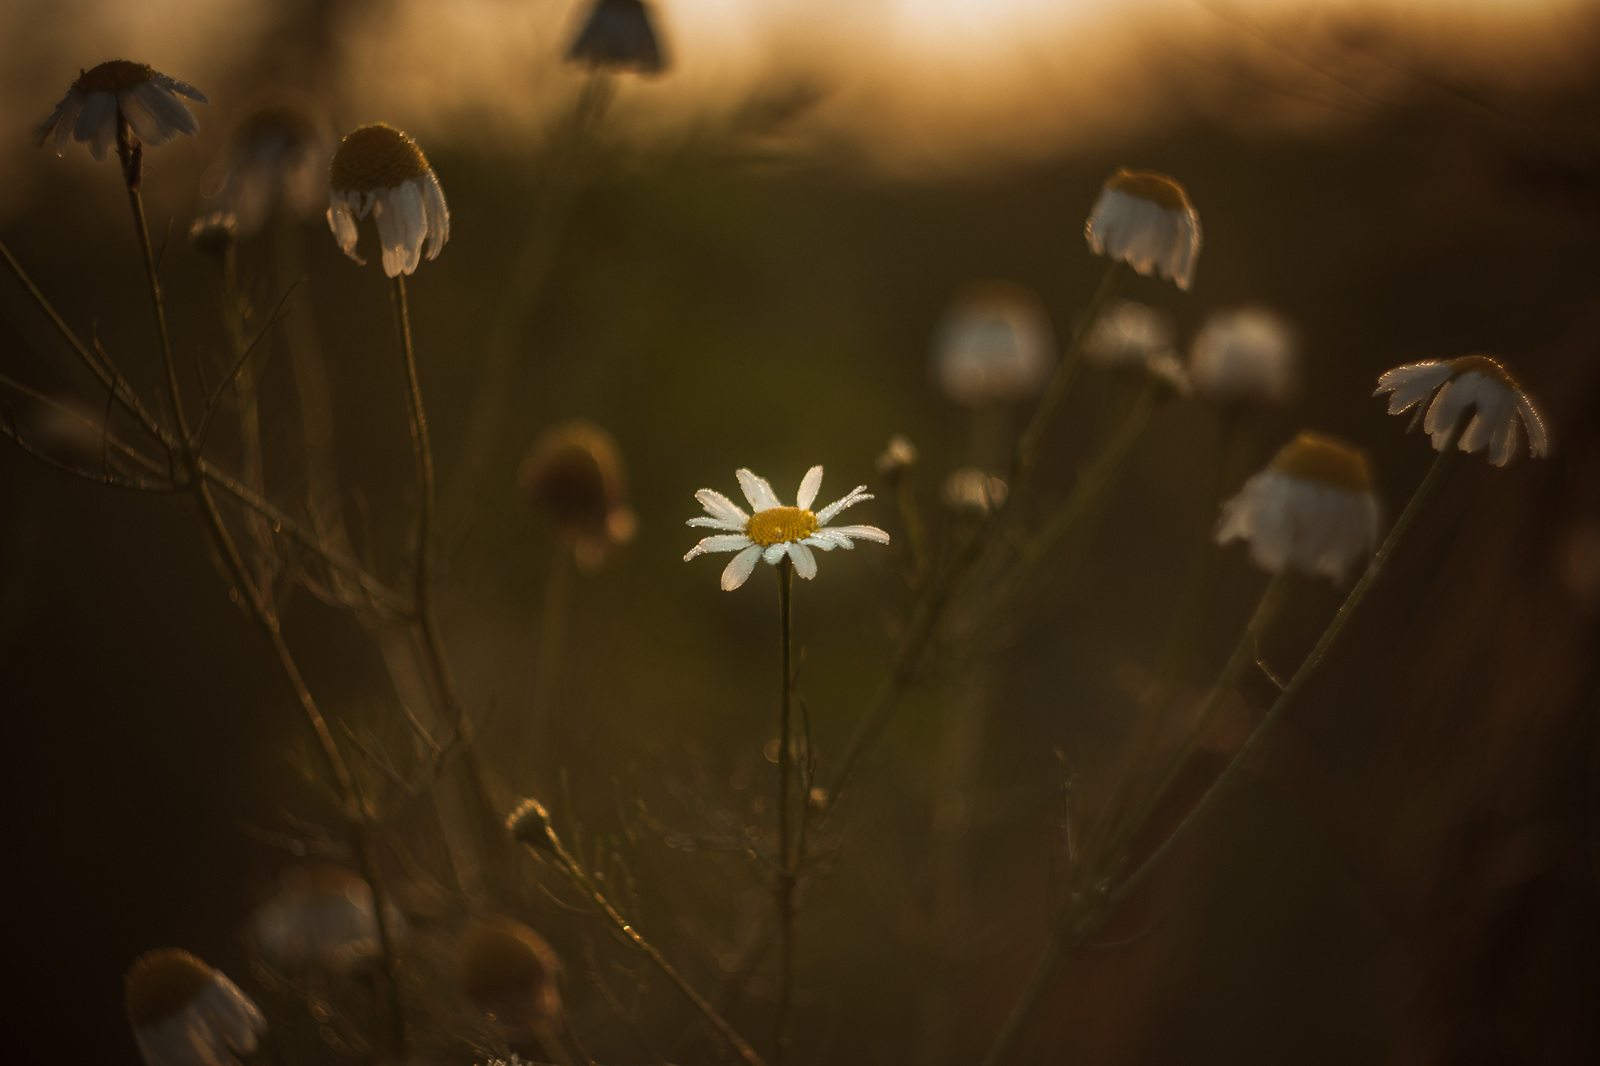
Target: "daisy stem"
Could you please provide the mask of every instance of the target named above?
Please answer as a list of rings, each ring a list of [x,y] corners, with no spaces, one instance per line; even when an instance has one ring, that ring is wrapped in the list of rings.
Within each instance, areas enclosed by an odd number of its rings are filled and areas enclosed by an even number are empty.
[[[1356,611],[1395,550],[1457,456],[1457,443],[1473,413],[1470,409],[1456,422],[1440,453],[1367,568],[1317,642],[1256,728],[1216,779],[1173,830],[1115,890],[1076,899],[1056,921],[1044,953],[1036,967],[1028,985],[984,1059],[984,1066],[997,1066],[1006,1058],[1031,1013],[1037,1008],[1059,963],[1103,927],[1106,921],[1143,884],[1216,801],[1256,751],[1274,724],[1283,716]]]
[[[777,815],[779,836],[777,903],[781,937],[779,986],[774,1061],[780,1065],[787,1059],[788,1045],[786,1029],[793,987],[794,965],[794,912],[793,903],[796,875],[795,865],[791,857],[789,808],[790,800],[791,753],[790,748],[792,693],[792,594],[794,567],[786,556],[776,569],[779,588],[781,675],[779,718]]]
[[[153,305],[176,436],[175,444],[189,488],[193,491],[206,526],[235,583],[234,596],[243,599],[262,632],[313,733],[345,809],[344,813],[353,830],[361,874],[373,893],[388,1000],[394,1051],[404,1049],[406,1020],[392,935],[387,917],[388,895],[378,872],[376,850],[371,831],[371,813],[280,630],[277,617],[253,579],[215,501],[188,431],[159,281],[138,181],[139,149],[124,121],[119,127],[118,148]]]
[[[449,713],[462,748],[462,759],[488,840],[497,840],[499,824],[493,799],[475,744],[473,725],[455,689],[432,604],[432,530],[435,500],[435,476],[430,438],[415,359],[404,274],[396,274],[392,286],[397,332],[407,376],[408,419],[414,458],[417,497],[413,575],[413,618],[440,701]]]

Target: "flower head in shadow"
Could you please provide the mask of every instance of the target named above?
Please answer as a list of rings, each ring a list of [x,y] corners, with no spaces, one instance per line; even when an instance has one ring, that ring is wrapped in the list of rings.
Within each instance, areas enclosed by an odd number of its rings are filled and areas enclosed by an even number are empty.
[[[614,438],[601,427],[583,418],[558,424],[542,433],[518,469],[518,479],[532,505],[549,516],[569,545],[580,568],[589,572],[599,568],[610,552],[632,539],[637,527],[636,515],[628,504],[627,476],[620,450]]]
[[[161,147],[179,134],[196,135],[198,122],[179,97],[202,103],[210,103],[205,94],[191,86],[154,70],[149,65],[114,59],[82,72],[36,135],[41,148],[54,135],[56,152],[60,156],[71,141],[87,144],[95,160],[102,160],[117,146],[120,128],[125,123],[140,143]]]
[[[721,575],[721,587],[728,592],[738,588],[749,578],[759,560],[775,566],[787,556],[800,577],[810,580],[818,573],[813,550],[853,549],[855,538],[886,544],[890,535],[875,526],[855,525],[827,528],[827,523],[848,507],[873,498],[862,485],[816,513],[809,510],[820,488],[824,468],[814,465],[803,478],[794,507],[783,506],[767,481],[742,468],[736,474],[754,513],[749,515],[726,497],[710,489],[700,489],[695,496],[708,514],[688,519],[687,525],[727,531],[704,538],[684,556],[685,562],[704,553],[738,552]]]
[[[591,9],[582,27],[567,52],[566,59],[598,70],[629,71],[644,74],[658,74],[666,68],[666,62],[650,9],[643,0],[598,0]]]
[[[266,1024],[258,1007],[227,978],[193,955],[177,949],[158,949],[140,956],[128,970],[125,982],[125,1006],[145,1066],[238,1066],[237,1055],[253,1053]]]

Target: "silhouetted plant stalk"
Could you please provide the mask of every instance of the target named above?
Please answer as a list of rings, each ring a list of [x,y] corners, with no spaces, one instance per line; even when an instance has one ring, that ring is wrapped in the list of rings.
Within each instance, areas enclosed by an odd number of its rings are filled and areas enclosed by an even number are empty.
[[[142,150],[125,121],[119,118],[117,148],[151,297],[175,437],[178,482],[193,492],[210,536],[225,561],[237,591],[263,633],[308,722],[341,801],[343,815],[351,828],[362,876],[372,890],[389,1018],[391,1048],[398,1053],[406,1044],[406,1012],[398,978],[398,961],[386,909],[390,906],[387,888],[378,870],[371,806],[358,786],[281,633],[276,615],[254,580],[215,502],[208,479],[199,475],[198,436],[191,435],[184,409],[155,257],[152,248],[141,194]]]
[[[793,690],[792,655],[792,596],[794,569],[792,562],[786,557],[776,569],[779,592],[781,685],[779,709],[777,814],[779,843],[776,876],[777,913],[780,929],[780,963],[774,1060],[780,1065],[786,1061],[788,1052],[787,1024],[794,979],[794,900],[797,858],[791,854],[790,826],[791,786],[791,711]]]
[[[1080,870],[1074,869],[1067,901],[1054,919],[1045,949],[1024,990],[985,1057],[983,1066],[998,1066],[1008,1057],[1062,962],[1091,941],[1125,902],[1140,888],[1222,794],[1298,696],[1360,606],[1397,547],[1460,454],[1456,445],[1475,412],[1469,408],[1456,421],[1431,467],[1359,579],[1314,646],[1242,746],[1178,824],[1114,890],[1108,882],[1125,858],[1119,851],[1137,836],[1209,723],[1210,717],[1249,663],[1256,661],[1260,633],[1275,612],[1286,570],[1272,580],[1181,749],[1155,787],[1144,796],[1113,839],[1113,845],[1097,855],[1086,854]]]

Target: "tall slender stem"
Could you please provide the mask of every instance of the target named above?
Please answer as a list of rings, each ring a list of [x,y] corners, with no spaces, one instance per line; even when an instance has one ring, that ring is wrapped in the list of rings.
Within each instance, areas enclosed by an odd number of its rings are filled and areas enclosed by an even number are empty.
[[[796,872],[790,841],[791,712],[792,702],[792,593],[794,569],[790,559],[784,558],[776,569],[779,588],[781,667],[779,713],[777,814],[779,838],[777,901],[780,930],[780,968],[774,1061],[780,1065],[786,1061],[788,1050],[787,1023],[792,994],[794,973],[794,913],[793,902]]]
[[[133,139],[125,121],[119,123],[118,148],[135,227],[143,258],[166,375],[167,393],[175,428],[177,454],[213,541],[226,561],[230,575],[272,650],[277,663],[303,711],[339,793],[354,835],[362,876],[372,890],[389,1006],[392,1048],[398,1055],[405,1047],[406,1015],[398,977],[398,963],[388,917],[389,899],[378,869],[376,851],[370,830],[371,814],[281,633],[276,617],[253,580],[210,490],[210,481],[202,475],[185,417],[159,280],[140,192],[141,146]]]

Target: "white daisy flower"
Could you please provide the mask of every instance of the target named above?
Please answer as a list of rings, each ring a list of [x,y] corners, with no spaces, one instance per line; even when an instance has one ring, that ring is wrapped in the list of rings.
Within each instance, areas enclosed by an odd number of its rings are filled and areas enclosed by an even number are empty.
[[[234,126],[225,150],[203,178],[203,190],[208,197],[220,198],[237,217],[241,231],[247,235],[257,234],[280,207],[294,218],[307,218],[320,206],[334,135],[331,123],[311,102],[287,97],[256,107]]]
[[[1165,313],[1136,301],[1120,301],[1107,308],[1096,320],[1084,347],[1084,356],[1092,363],[1108,369],[1147,369],[1155,356],[1173,350],[1173,326]]]
[[[361,962],[380,954],[380,933],[370,885],[350,871],[334,864],[292,867],[281,876],[281,890],[256,909],[249,922],[250,935],[263,958],[281,972],[294,973],[313,967],[331,973],[345,973]],[[385,910],[390,933],[400,939],[405,937],[403,918],[391,903]]]
[[[767,481],[744,468],[737,471],[738,480],[755,514],[748,515],[725,496],[706,488],[694,494],[708,514],[689,519],[686,525],[728,531],[704,538],[683,557],[685,561],[706,553],[739,552],[722,573],[721,588],[730,592],[746,582],[760,559],[774,566],[787,556],[799,576],[809,580],[816,576],[817,564],[811,548],[829,551],[835,548],[853,549],[855,538],[888,544],[890,535],[874,526],[854,525],[827,528],[827,523],[849,506],[874,498],[860,485],[845,496],[815,513],[809,510],[820,488],[824,468],[814,465],[803,478],[794,508],[782,505]]]
[[[464,933],[458,947],[459,980],[468,998],[485,1013],[493,1016],[509,1036],[548,1034],[561,1018],[559,980],[563,966],[559,957],[539,934],[519,922],[501,917],[473,923]]]
[[[1444,360],[1430,360],[1398,367],[1381,374],[1375,395],[1391,392],[1388,413],[1397,414],[1426,403],[1423,425],[1437,451],[1443,449],[1457,420],[1471,409],[1473,416],[1460,437],[1459,448],[1468,453],[1484,450],[1492,465],[1505,466],[1517,449],[1519,423],[1527,438],[1531,455],[1542,459],[1549,454],[1548,435],[1542,417],[1527,394],[1499,361],[1487,356],[1476,355]]]
[[[1198,393],[1224,404],[1284,404],[1292,398],[1298,386],[1298,355],[1293,328],[1284,318],[1264,308],[1246,308],[1211,315],[1192,342],[1188,372]]]
[[[358,234],[356,222],[371,212],[377,224],[385,273],[391,277],[415,272],[425,241],[427,258],[435,259],[449,236],[449,214],[442,190],[421,149],[404,133],[383,123],[358,128],[346,136],[334,154],[329,173],[330,205],[326,216],[340,248],[359,264],[366,261],[356,253]]]
[[[176,949],[159,949],[140,956],[127,973],[125,988],[126,1011],[145,1066],[238,1066],[237,1055],[254,1053],[266,1023],[259,1009],[229,979],[189,953]]]
[[[1092,252],[1125,262],[1140,274],[1171,279],[1185,292],[1191,287],[1202,238],[1198,216],[1181,185],[1166,175],[1122,168],[1107,180],[1087,220],[1084,233]]]
[[[1274,574],[1291,567],[1309,575],[1322,574],[1340,583],[1352,563],[1369,556],[1377,542],[1379,511],[1366,458],[1361,451],[1325,435],[1305,430],[1280,450],[1265,470],[1248,480],[1238,495],[1226,503],[1215,537],[1219,545],[1242,539],[1250,543],[1253,563]]]
[[[115,59],[81,72],[48,120],[40,128],[36,138],[41,148],[54,132],[57,155],[61,155],[71,140],[87,144],[95,160],[102,160],[116,147],[120,123],[125,122],[141,143],[161,147],[179,134],[193,135],[198,132],[198,123],[178,97],[182,96],[200,103],[210,103],[207,97],[194,87],[153,70],[149,65]]]
[[[1032,395],[1043,384],[1055,360],[1053,331],[1041,300],[1029,289],[1006,282],[987,282],[966,287],[947,310],[937,330],[932,351],[934,374],[944,392],[955,402],[971,406],[1010,402]]]
[[[598,69],[654,74],[661,72],[666,65],[649,7],[641,0],[597,0],[567,53],[566,60]]]

